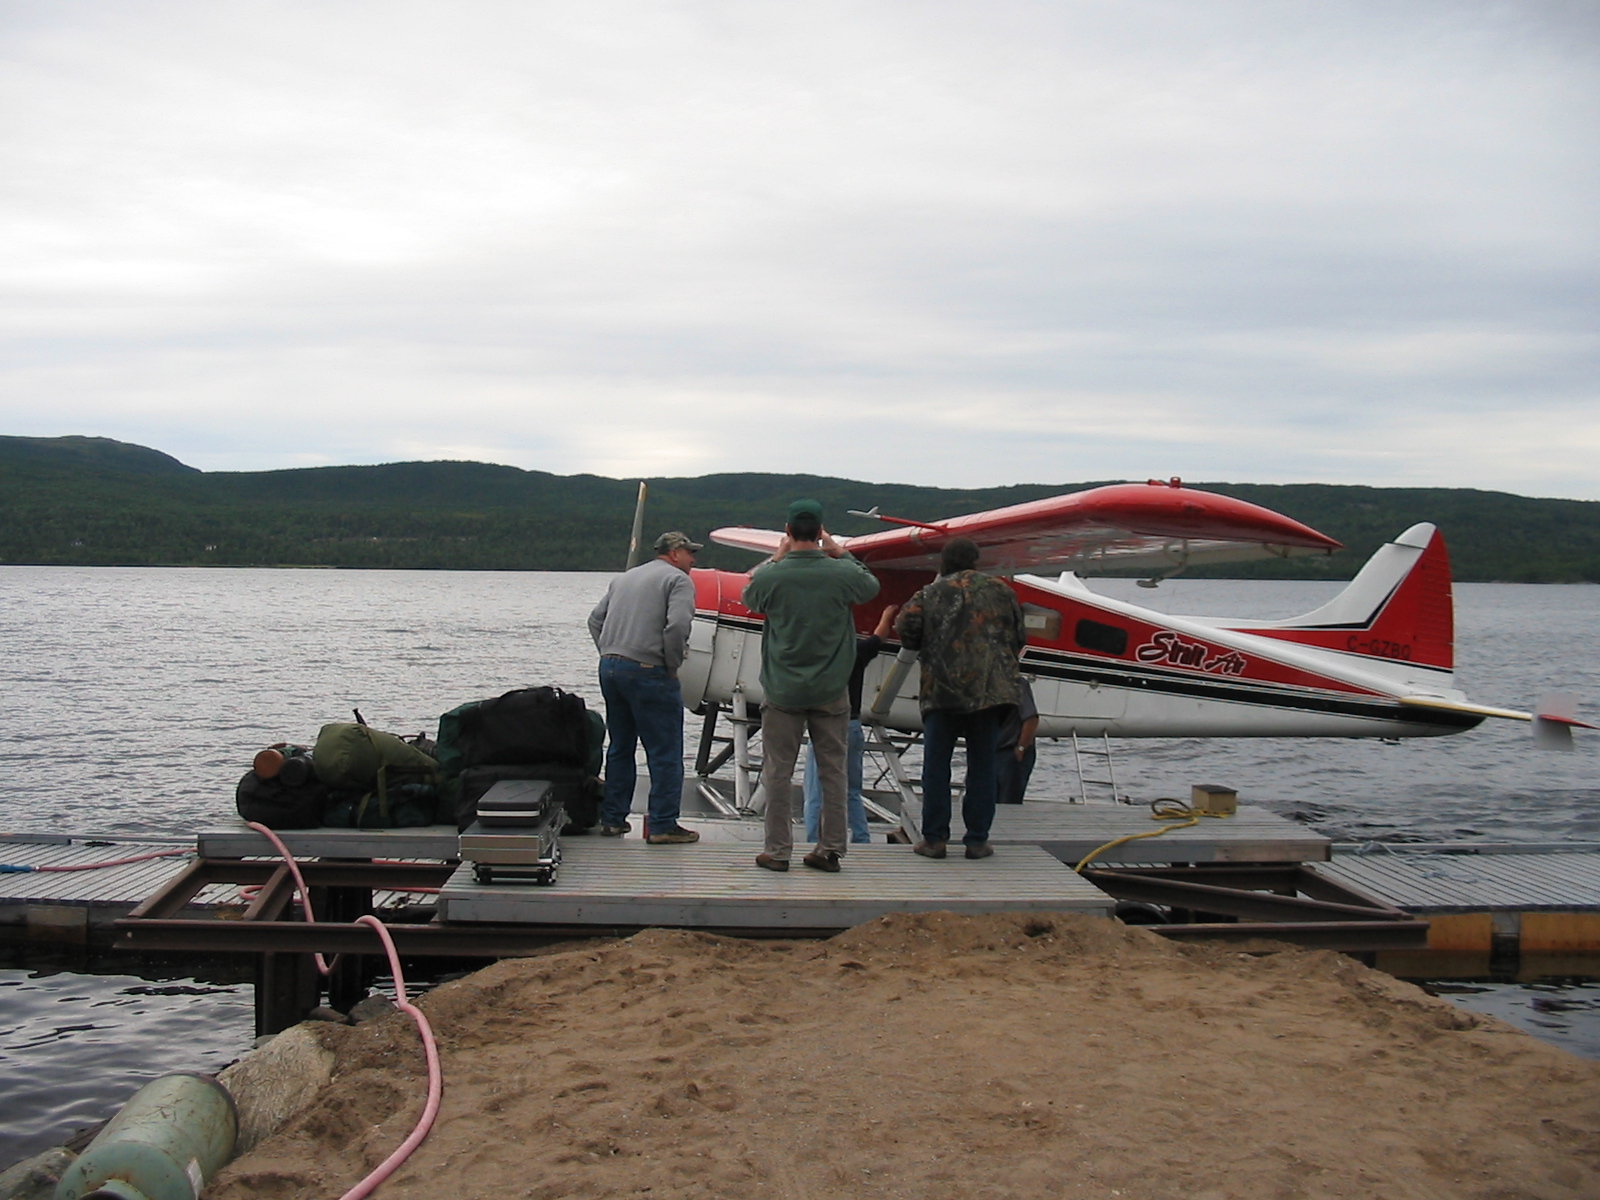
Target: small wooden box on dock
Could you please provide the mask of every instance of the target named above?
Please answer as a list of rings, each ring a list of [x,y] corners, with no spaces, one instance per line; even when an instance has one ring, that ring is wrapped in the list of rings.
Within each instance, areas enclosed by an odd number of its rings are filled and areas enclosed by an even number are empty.
[[[1237,790],[1211,784],[1192,786],[1191,807],[1196,811],[1216,816],[1231,815],[1237,813],[1238,801]]]

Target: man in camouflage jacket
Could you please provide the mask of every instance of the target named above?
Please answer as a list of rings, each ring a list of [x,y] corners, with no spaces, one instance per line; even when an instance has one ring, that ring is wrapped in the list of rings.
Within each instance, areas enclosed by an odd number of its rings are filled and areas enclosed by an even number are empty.
[[[988,840],[997,800],[996,740],[1000,723],[1020,699],[1019,655],[1025,643],[1021,606],[1010,586],[975,569],[980,553],[971,540],[957,537],[942,549],[940,577],[920,590],[903,608],[895,625],[903,646],[919,651],[922,670],[919,698],[924,728],[922,839],[915,852],[929,858],[945,858],[951,819],[950,770],[955,741],[960,736],[967,748],[967,773],[963,807],[965,856],[974,860],[992,855]]]

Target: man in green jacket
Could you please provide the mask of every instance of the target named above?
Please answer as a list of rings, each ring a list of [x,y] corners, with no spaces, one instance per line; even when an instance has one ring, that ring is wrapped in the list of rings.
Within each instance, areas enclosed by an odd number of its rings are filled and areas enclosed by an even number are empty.
[[[847,756],[849,711],[848,685],[857,650],[852,607],[872,599],[879,590],[878,580],[823,529],[820,503],[798,499],[789,509],[785,536],[771,560],[755,568],[741,598],[748,609],[765,617],[760,678],[763,690],[762,729],[764,762],[761,781],[766,798],[764,851],[755,860],[761,868],[787,872],[793,848],[792,775],[802,738],[809,730],[822,786],[821,816],[817,846],[801,860],[809,867],[835,873],[846,847]]]

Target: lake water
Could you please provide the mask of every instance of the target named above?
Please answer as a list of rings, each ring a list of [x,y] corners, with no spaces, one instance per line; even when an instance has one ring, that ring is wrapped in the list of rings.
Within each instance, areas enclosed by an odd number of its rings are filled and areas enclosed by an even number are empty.
[[[355,707],[377,728],[403,733],[433,732],[438,715],[460,703],[530,684],[554,683],[601,705],[584,618],[610,577],[594,574],[0,567],[0,830],[180,834],[232,813],[232,790],[258,747],[279,740],[309,742],[323,723],[349,719]],[[1594,771],[1599,737],[1581,737],[1573,755],[1536,751],[1524,723],[1490,722],[1462,736],[1387,744],[1341,739],[1133,740],[1117,743],[1118,776],[1137,799],[1186,794],[1195,781],[1236,786],[1243,799],[1301,819],[1340,840],[1600,839],[1600,784]],[[1572,692],[1600,711],[1600,586],[1466,585],[1457,586],[1458,683],[1478,702],[1525,709],[1548,691]],[[1103,591],[1168,611],[1271,619],[1308,611],[1338,590],[1325,582],[1172,581],[1152,593],[1121,580],[1097,583]],[[1045,746],[1034,794],[1066,793],[1070,755]]]
[[[600,705],[585,617],[610,577],[598,574],[54,568],[0,567],[0,830],[175,836],[231,815],[233,788],[258,748],[273,741],[312,741],[320,725],[361,712],[374,726],[400,733],[433,732],[438,715],[459,704],[530,684],[556,684]],[[1137,800],[1187,793],[1191,783],[1214,782],[1340,840],[1600,840],[1600,735],[1581,736],[1572,755],[1536,751],[1526,725],[1495,721],[1463,735],[1395,744],[1324,739],[1123,741],[1116,744],[1118,779]],[[13,957],[0,966],[0,1166],[111,1110],[146,1077],[172,1069],[212,1070],[244,1050],[252,1031],[250,987],[231,976],[180,968],[23,962]],[[1527,709],[1546,691],[1574,693],[1592,716],[1600,711],[1600,586],[1457,585],[1458,685],[1482,703]],[[1310,611],[1339,589],[1323,582],[1171,581],[1152,593],[1123,580],[1096,583],[1096,589],[1164,611],[1271,619]],[[1594,990],[1574,982],[1561,993],[1494,989],[1459,996],[1584,1053],[1600,1054],[1600,1015]],[[1066,794],[1070,754],[1046,743],[1031,794]]]

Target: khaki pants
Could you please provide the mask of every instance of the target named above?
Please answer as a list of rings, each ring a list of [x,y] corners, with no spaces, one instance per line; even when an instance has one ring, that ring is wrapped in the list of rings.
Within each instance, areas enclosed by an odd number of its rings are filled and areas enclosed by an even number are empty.
[[[778,860],[789,861],[793,848],[792,777],[803,735],[809,731],[822,787],[822,802],[816,851],[843,854],[846,849],[847,821],[846,817],[849,698],[845,693],[832,703],[800,709],[764,704],[762,710],[763,767],[761,781],[766,797],[765,826],[765,852]]]

